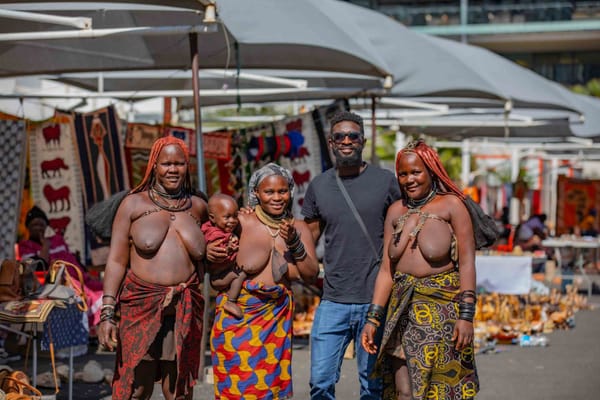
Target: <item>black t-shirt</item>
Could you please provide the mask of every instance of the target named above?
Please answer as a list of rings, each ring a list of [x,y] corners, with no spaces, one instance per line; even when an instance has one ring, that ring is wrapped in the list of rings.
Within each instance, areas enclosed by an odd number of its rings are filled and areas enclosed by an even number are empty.
[[[343,303],[354,303],[363,304],[371,302],[375,280],[379,269],[378,258],[382,255],[383,239],[383,229],[386,213],[389,206],[401,197],[399,186],[394,174],[390,171],[368,165],[358,176],[342,177],[342,182],[360,215],[370,235],[372,241],[379,253],[379,257],[374,254],[371,247],[354,215],[348,205],[336,181],[336,170],[333,168],[324,172],[311,181],[303,200],[302,213],[306,220],[318,218],[321,222],[325,249],[323,262],[325,270],[323,290],[323,299]]]

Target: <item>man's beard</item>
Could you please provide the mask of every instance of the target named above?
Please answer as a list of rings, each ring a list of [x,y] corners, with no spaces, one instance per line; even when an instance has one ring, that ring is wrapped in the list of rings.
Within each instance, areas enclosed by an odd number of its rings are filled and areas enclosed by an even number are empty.
[[[337,148],[332,149],[335,160],[336,167],[354,167],[362,165],[362,152],[361,154],[362,149],[355,149],[351,155],[347,155],[341,154]]]

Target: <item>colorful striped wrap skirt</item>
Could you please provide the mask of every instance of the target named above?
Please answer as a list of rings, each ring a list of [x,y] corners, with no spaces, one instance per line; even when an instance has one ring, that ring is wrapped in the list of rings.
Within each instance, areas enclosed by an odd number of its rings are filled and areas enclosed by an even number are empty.
[[[479,383],[476,370],[474,349],[472,345],[460,351],[455,350],[452,338],[454,327],[458,314],[458,298],[460,283],[458,271],[453,270],[435,275],[419,278],[404,273],[396,272],[387,314],[381,348],[375,370],[375,375],[382,375],[384,380],[384,399],[397,399],[397,393],[394,382],[394,372],[391,368],[390,356],[406,360],[410,379],[413,399],[428,399],[451,400],[474,398],[479,389]]]
[[[243,312],[243,319],[238,319],[226,312],[223,308],[224,302],[228,300],[226,294],[221,293],[217,296],[215,318],[210,338],[214,380],[215,399],[223,400],[242,399],[290,399],[293,391],[292,386],[291,357],[292,353],[292,325],[293,307],[291,291],[282,284],[268,286],[250,281],[245,281],[237,302]]]

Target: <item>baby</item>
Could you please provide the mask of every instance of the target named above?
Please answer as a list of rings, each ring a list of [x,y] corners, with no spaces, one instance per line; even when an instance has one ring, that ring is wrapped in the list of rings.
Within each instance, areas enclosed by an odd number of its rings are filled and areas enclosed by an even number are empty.
[[[224,262],[210,265],[209,270],[211,277],[211,285],[218,287],[224,287],[229,286],[227,293],[227,300],[224,305],[225,310],[237,318],[242,318],[243,314],[241,308],[237,303],[237,299],[240,293],[243,282],[246,278],[247,274],[236,266],[236,259],[239,242],[239,238],[235,232],[238,225],[238,207],[234,199],[230,196],[218,193],[209,198],[208,205],[209,220],[201,226],[207,243],[220,242],[220,246],[227,248],[228,256]]]

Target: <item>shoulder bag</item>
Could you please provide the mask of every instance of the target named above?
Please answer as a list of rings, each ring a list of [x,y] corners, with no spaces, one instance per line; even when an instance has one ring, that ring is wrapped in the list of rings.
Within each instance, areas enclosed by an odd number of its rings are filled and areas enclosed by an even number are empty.
[[[370,246],[376,259],[378,264],[381,262],[382,258],[376,248],[361,217],[356,208],[352,200],[344,186],[342,180],[336,172],[336,181],[344,198],[346,202],[353,214],[360,227]]]

